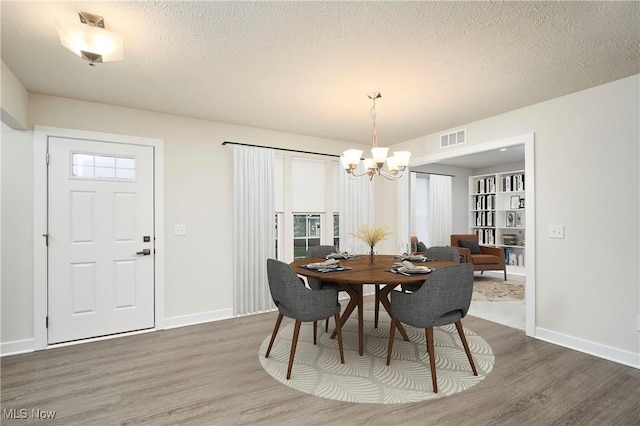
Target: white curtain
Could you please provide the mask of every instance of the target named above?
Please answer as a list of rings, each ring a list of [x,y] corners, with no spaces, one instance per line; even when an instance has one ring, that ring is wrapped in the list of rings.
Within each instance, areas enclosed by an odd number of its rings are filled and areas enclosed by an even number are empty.
[[[339,226],[340,238],[340,250],[356,254],[361,254],[368,253],[369,247],[362,241],[350,235],[356,232],[361,225],[374,225],[374,181],[370,181],[368,177],[364,176],[359,178],[351,179],[347,173],[343,171],[340,175],[340,222]],[[362,173],[362,163],[356,173]]]
[[[451,176],[429,175],[429,192],[430,196],[429,203],[429,229],[431,246],[446,246],[450,244],[450,238],[452,226],[452,180]]]
[[[396,180],[398,194],[397,197],[397,220],[396,248],[400,254],[406,252],[410,249],[409,244],[410,239],[413,219],[410,213],[412,211],[413,197],[411,191],[411,180],[415,178],[415,173],[410,173],[406,171],[401,175],[403,176]]]
[[[234,145],[233,158],[233,269],[234,295],[234,315],[244,315],[268,311],[275,309],[269,290],[266,269],[266,259],[275,257],[275,230],[273,149]]]
[[[411,204],[410,211],[411,235],[415,236],[429,247],[432,246],[429,223],[430,222],[429,215],[430,196],[429,191],[429,175],[418,174],[412,172],[410,178],[410,194]]]

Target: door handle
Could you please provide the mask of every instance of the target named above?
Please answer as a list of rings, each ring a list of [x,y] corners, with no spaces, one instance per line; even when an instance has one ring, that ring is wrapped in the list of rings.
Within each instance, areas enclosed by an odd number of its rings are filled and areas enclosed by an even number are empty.
[[[142,255],[147,256],[145,255],[150,255],[151,253],[150,249],[144,249],[135,253],[137,254],[135,255]]]

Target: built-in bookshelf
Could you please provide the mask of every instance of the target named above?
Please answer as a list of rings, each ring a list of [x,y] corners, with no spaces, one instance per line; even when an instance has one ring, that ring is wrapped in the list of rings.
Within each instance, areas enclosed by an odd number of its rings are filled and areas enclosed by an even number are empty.
[[[525,258],[525,175],[523,170],[514,171],[474,176],[469,177],[469,187],[470,199],[469,203],[470,217],[469,221],[471,232],[477,234],[480,245],[485,245],[503,247],[505,251],[505,261],[508,266],[508,273],[524,274]]]

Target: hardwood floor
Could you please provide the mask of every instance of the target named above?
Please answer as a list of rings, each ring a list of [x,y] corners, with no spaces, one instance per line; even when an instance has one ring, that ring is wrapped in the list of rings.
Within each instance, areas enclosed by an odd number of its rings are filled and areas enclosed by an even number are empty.
[[[468,391],[436,400],[412,404],[386,405],[344,403],[316,397],[286,387],[269,376],[262,368],[258,359],[258,348],[265,337],[271,333],[277,314],[270,313],[133,336],[1,358],[2,424],[126,425],[131,424],[241,425],[252,424],[275,425],[349,425],[353,424],[416,425],[528,425],[584,424],[589,425],[640,425],[640,370],[628,367],[525,337],[524,332],[469,316],[463,320],[463,325],[481,335],[493,348],[496,359],[495,368],[487,378]],[[32,417],[32,410],[55,411],[55,419],[44,421]],[[373,307],[373,299],[369,297],[365,305]]]

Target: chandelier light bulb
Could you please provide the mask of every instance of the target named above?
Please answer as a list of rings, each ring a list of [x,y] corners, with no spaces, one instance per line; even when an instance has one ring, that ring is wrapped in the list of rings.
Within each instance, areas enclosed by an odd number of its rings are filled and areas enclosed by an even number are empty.
[[[376,161],[372,158],[365,158],[364,161],[364,165],[368,172],[370,170],[374,170],[377,168],[376,165]]]
[[[388,157],[386,160],[388,169],[392,175],[396,175],[398,172],[398,158],[394,156],[392,157]]]
[[[344,168],[349,172],[356,169],[360,161],[363,151],[355,149],[350,149],[343,152],[343,156],[341,157],[341,161]]]
[[[387,156],[387,155],[389,148],[385,147],[376,147],[371,149],[371,152],[372,156],[376,163],[384,163]]]
[[[403,170],[408,166],[410,157],[411,157],[411,153],[408,151],[397,151],[393,153],[395,154],[394,155],[397,160],[397,164],[400,170]]]

